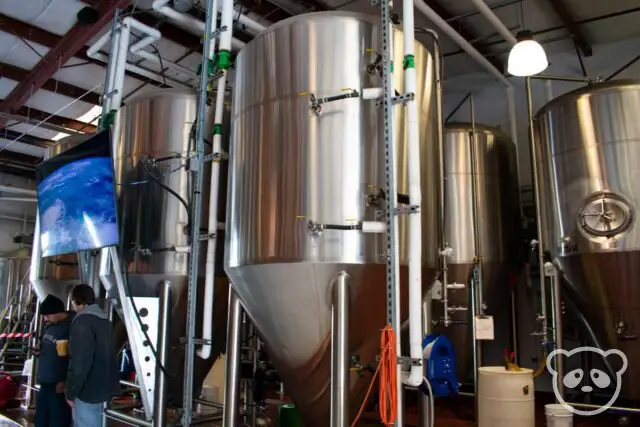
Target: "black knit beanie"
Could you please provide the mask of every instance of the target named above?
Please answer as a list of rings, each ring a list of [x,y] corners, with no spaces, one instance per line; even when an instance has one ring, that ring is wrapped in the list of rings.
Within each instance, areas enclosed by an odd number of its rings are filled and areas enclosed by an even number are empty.
[[[40,315],[49,315],[66,312],[64,304],[60,299],[53,295],[48,295],[40,304],[39,309],[40,307]]]

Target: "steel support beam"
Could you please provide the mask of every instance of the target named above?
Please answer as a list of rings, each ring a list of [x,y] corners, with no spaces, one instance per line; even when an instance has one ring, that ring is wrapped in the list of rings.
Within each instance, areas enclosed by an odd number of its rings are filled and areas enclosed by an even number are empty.
[[[23,132],[19,132],[8,129],[4,129],[0,130],[0,138],[13,141],[17,140],[19,138],[20,142],[31,145],[39,147],[46,148],[55,145],[55,141],[50,140],[33,136],[28,134],[23,135]]]
[[[455,15],[445,8],[439,0],[425,0],[426,4],[445,20],[447,20],[455,17]],[[468,41],[478,39],[481,35],[475,32],[459,21],[456,25],[452,24],[459,34]],[[491,50],[480,46],[474,46],[481,54],[485,56],[490,63],[495,66],[498,70],[503,71],[505,70],[505,64],[499,59],[491,55]]]
[[[77,22],[59,41],[56,46],[52,47],[42,59],[0,104],[0,112],[10,113],[15,112],[26,103],[33,93],[42,87],[58,70],[60,66],[68,61],[84,47],[106,24],[112,20],[116,9],[127,7],[132,0],[104,0],[98,8],[99,17],[96,23],[87,26]],[[0,118],[0,124],[6,123],[6,119]]]
[[[68,83],[53,79],[49,79],[43,84],[42,89],[75,99],[83,96],[82,100],[85,102],[96,105],[100,105],[100,94],[93,92],[91,92],[85,95],[86,90]],[[0,62],[0,78],[6,78],[18,82],[20,82],[30,71],[13,65]]]
[[[51,114],[40,110],[25,106],[15,109],[15,113],[20,116],[28,118],[30,120],[42,121],[46,119],[47,122],[57,126],[70,129],[74,131],[86,133],[92,133],[96,131],[96,126],[91,124],[68,118],[56,115],[51,115]],[[8,119],[4,118],[5,122]],[[0,102],[4,102],[1,99]]]
[[[590,57],[593,53],[592,47],[585,34],[573,18],[564,0],[547,0],[549,4],[554,10],[571,34],[576,44],[585,57]]]

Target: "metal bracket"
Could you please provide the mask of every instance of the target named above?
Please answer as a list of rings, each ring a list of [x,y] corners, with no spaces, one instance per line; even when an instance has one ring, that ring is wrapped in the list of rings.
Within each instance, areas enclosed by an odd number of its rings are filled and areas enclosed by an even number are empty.
[[[228,154],[226,153],[210,153],[212,154],[205,155],[203,159],[204,162],[219,162],[223,160],[227,160],[228,158]]]
[[[398,96],[392,98],[392,102],[394,105],[401,104],[405,104],[409,101],[411,101],[415,99],[415,94],[413,93],[407,93],[409,94],[405,94]]]
[[[412,366],[422,366],[423,363],[422,359],[415,359],[408,357],[403,356],[399,356],[398,358],[397,356],[397,362],[399,365],[411,367]]]
[[[225,24],[225,26],[223,26],[218,29],[211,34],[211,40],[214,40],[218,38],[224,32],[228,30],[228,28]],[[201,40],[201,45],[204,41],[205,40]]]
[[[209,345],[213,344],[213,340],[204,339],[198,338],[194,338],[194,344],[199,345]],[[185,337],[181,337],[179,340],[181,344],[186,344],[187,342],[187,338]]]
[[[413,214],[420,213],[419,209],[417,205],[408,205],[410,206],[404,205],[402,205],[397,207],[395,211],[395,215]]]
[[[206,233],[208,234],[204,234],[200,235],[198,240],[201,241],[207,241],[216,239],[216,233]]]

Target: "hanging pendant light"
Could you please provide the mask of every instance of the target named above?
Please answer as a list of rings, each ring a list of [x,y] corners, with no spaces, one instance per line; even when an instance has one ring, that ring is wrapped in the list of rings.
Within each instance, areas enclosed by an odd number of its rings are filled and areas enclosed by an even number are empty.
[[[516,37],[518,42],[511,50],[508,59],[508,65],[507,70],[510,75],[522,77],[531,76],[539,73],[545,70],[548,66],[548,60],[544,49],[541,44],[534,40],[532,32],[524,30],[518,33]]]

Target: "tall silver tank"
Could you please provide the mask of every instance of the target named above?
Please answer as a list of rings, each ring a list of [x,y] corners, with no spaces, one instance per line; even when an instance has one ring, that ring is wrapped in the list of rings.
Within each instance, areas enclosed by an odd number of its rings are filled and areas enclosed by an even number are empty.
[[[176,195],[189,204],[192,184],[186,154],[194,150],[195,139],[192,135],[197,114],[197,94],[185,91],[163,89],[150,91],[128,100],[120,110],[118,118],[119,134],[115,140],[114,161],[118,203],[118,219],[121,233],[120,258],[134,297],[153,297],[158,295],[158,284],[163,280],[170,280],[172,287],[171,350],[167,370],[171,375],[168,387],[169,399],[179,406],[182,402],[184,351],[179,340],[186,335],[186,318],[189,253],[175,249],[189,246],[189,220],[187,211]],[[216,283],[215,311],[217,315],[215,323],[216,342],[224,345],[228,283],[220,279]],[[200,385],[219,353],[220,344],[214,345],[210,360],[196,359],[196,385]],[[204,177],[202,224],[207,227],[209,183],[209,172]],[[157,177],[163,185],[174,191],[174,195],[153,181],[143,166],[143,161],[150,158],[157,159],[154,165],[147,164],[147,169]],[[204,280],[204,256],[202,256],[199,272],[201,277],[198,298],[202,301]],[[202,306],[198,306],[197,319],[199,332],[202,315]],[[208,111],[207,123],[211,118]]]
[[[386,323],[385,237],[353,231],[326,230],[317,236],[309,227],[309,222],[338,225],[376,219],[376,207],[367,203],[385,187],[383,115],[373,100],[349,99],[325,104],[319,117],[311,113],[309,96],[300,96],[304,91],[321,97],[339,94],[345,88],[356,89],[381,87],[383,82],[373,67],[381,36],[376,17],[344,12],[304,14],[278,23],[256,37],[237,56],[233,103],[225,268],[245,308],[265,342],[272,362],[283,379],[285,390],[297,403],[307,427],[328,426],[330,400],[331,280],[344,269],[351,277],[350,351],[363,364],[376,365],[381,329]],[[437,266],[436,205],[437,166],[433,56],[421,45],[416,44],[417,98],[419,103],[423,200],[423,286],[431,285]],[[397,137],[398,171],[398,192],[407,193],[407,153],[403,109],[396,108],[394,128]],[[403,89],[402,56],[402,33],[394,32],[395,86],[400,93]],[[352,412],[356,408],[371,379],[353,372],[351,379]],[[407,232],[406,219],[400,219],[401,258],[406,256]],[[402,313],[407,316],[407,288],[403,288]]]
[[[551,101],[537,113],[534,125],[540,170],[538,184],[541,192],[543,231],[546,247],[556,259],[570,285],[565,290],[585,317],[603,345],[608,348],[617,348],[626,353],[630,370],[623,375],[623,396],[634,399],[640,398],[640,382],[632,380],[640,374],[640,287],[638,283],[640,276],[640,229],[635,222],[640,199],[640,81],[624,80],[598,84],[571,92]],[[611,360],[612,366],[621,366],[618,360]]]
[[[453,252],[448,265],[448,282],[468,285],[464,290],[448,290],[449,305],[470,307],[469,296],[469,280],[475,256],[479,254],[482,258],[483,301],[487,307],[486,312],[497,317],[496,323],[509,324],[507,302],[511,300],[509,284],[518,276],[520,260],[519,253],[521,230],[517,168],[515,146],[511,139],[499,129],[479,124],[475,124],[475,172],[472,168],[472,125],[468,123],[450,123],[445,127],[445,199],[447,210],[445,221],[445,235]],[[451,318],[455,321],[467,321],[467,324],[456,322],[446,328],[439,326],[436,331],[444,333],[452,340],[456,351],[457,370],[461,380],[469,374],[472,346],[470,324],[472,311],[454,313]],[[475,253],[475,228],[473,214],[474,203],[472,186],[475,179],[478,212],[477,220],[480,254]],[[443,305],[434,301],[434,312],[440,319],[443,314]]]

